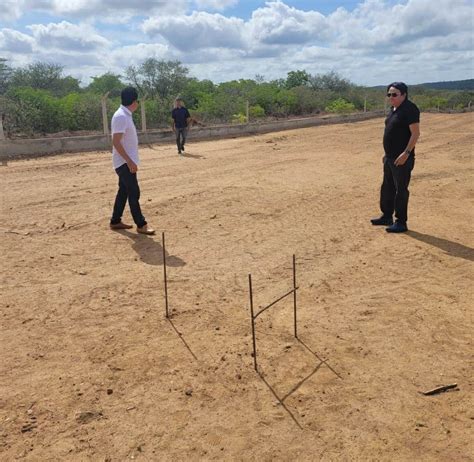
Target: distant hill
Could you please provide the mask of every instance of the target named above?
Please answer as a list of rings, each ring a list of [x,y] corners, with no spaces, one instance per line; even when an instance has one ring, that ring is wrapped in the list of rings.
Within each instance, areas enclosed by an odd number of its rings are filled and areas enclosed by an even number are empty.
[[[453,90],[474,91],[474,79],[467,79],[465,80],[436,82],[424,83],[413,85],[407,84],[411,87],[422,87],[437,90]],[[370,88],[385,88],[385,85],[379,85]]]
[[[423,83],[415,86],[422,86],[426,88],[434,89],[439,90],[474,90],[474,79],[466,79],[468,80],[450,81],[435,82],[427,83]]]

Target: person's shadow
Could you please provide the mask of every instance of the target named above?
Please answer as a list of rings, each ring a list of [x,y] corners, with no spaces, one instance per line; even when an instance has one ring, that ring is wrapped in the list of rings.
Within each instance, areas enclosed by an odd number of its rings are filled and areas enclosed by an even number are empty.
[[[454,242],[441,238],[409,230],[406,235],[423,242],[438,248],[444,251],[448,254],[455,257],[465,259],[470,261],[474,261],[474,249],[465,245]]]
[[[151,236],[133,233],[126,230],[118,230],[117,232],[127,237],[133,241],[132,248],[138,255],[143,262],[150,265],[163,265],[163,248],[161,242],[158,241],[159,237],[158,235]],[[171,255],[166,251],[166,265],[170,267],[181,267],[187,264],[179,257]]]
[[[187,152],[183,152],[183,153],[179,155],[182,157],[190,158],[201,159],[206,159],[206,157],[201,155],[193,154]]]

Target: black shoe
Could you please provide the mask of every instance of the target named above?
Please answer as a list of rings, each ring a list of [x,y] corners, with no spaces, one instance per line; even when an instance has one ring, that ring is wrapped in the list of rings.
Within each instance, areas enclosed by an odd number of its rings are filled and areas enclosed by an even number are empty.
[[[397,221],[394,224],[386,228],[386,231],[390,233],[402,233],[408,231],[408,229],[406,223],[405,223]]]
[[[181,150],[178,150],[178,154],[181,155],[182,154]]]
[[[372,225],[377,226],[389,226],[393,225],[393,220],[391,217],[381,216],[382,217],[371,219],[371,221]]]
[[[184,143],[181,147],[181,150],[184,151],[185,151]]]

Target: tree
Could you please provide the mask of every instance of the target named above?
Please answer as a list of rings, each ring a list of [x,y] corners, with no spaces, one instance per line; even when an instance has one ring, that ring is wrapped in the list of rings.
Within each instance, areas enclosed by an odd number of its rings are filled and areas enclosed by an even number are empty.
[[[298,70],[296,71],[292,71],[288,72],[286,82],[286,88],[290,89],[295,87],[308,85],[310,81],[310,75],[304,70]]]
[[[7,60],[3,58],[0,58],[0,94],[4,94],[7,91],[9,84],[11,76],[12,70],[6,63]]]
[[[348,91],[352,85],[350,81],[342,77],[335,71],[330,72],[325,74],[318,74],[310,77],[309,82],[310,86],[315,90],[328,90],[340,93]]]
[[[109,97],[115,97],[119,96],[121,91],[125,86],[121,79],[120,75],[108,72],[100,76],[96,76],[92,77],[92,82],[87,86],[86,90],[96,94],[103,95],[109,92]]]
[[[60,111],[57,99],[53,97],[49,91],[41,89],[34,89],[30,87],[11,87],[5,95],[12,103],[6,115],[7,120],[10,132],[18,131],[32,135],[35,133],[52,133],[61,129],[60,116]]]
[[[212,81],[208,80],[202,80],[200,81],[195,78],[189,78],[184,89],[180,93],[187,108],[196,108],[199,104],[200,99],[203,94],[213,94],[215,91],[215,86]]]
[[[178,61],[168,61],[158,60],[154,58],[148,58],[140,66],[131,66],[127,68],[126,73],[127,77],[134,86],[138,89],[140,93],[149,97],[154,97],[167,98],[171,96],[178,96],[185,86],[189,77],[187,77],[189,70]]]
[[[71,76],[63,77],[63,67],[58,64],[42,62],[37,62],[22,68],[18,68],[13,71],[10,82],[11,86],[16,88],[21,87],[29,87],[40,90],[46,90],[57,96],[62,96],[72,91],[80,91],[79,81]]]

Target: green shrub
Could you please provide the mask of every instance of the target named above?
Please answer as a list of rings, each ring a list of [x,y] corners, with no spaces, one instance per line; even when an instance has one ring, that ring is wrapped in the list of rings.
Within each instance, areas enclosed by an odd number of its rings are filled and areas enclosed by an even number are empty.
[[[31,135],[35,133],[53,133],[61,130],[61,111],[57,100],[46,90],[35,89],[28,87],[11,88],[5,95],[10,101],[5,111],[6,123],[11,133],[22,133]]]
[[[328,112],[335,113],[346,113],[351,112],[355,110],[355,105],[352,103],[347,101],[343,98],[336,98],[338,99],[332,101],[326,108],[327,113]]]
[[[233,114],[231,122],[237,124],[245,124],[247,121],[246,115],[242,113]]]
[[[58,101],[61,112],[60,121],[62,130],[78,131],[83,130],[94,131],[101,130],[103,125],[102,118],[101,99],[98,95],[90,93],[71,93]]]
[[[265,111],[261,106],[257,104],[249,107],[249,117],[253,119],[257,118],[261,118],[265,116]]]

